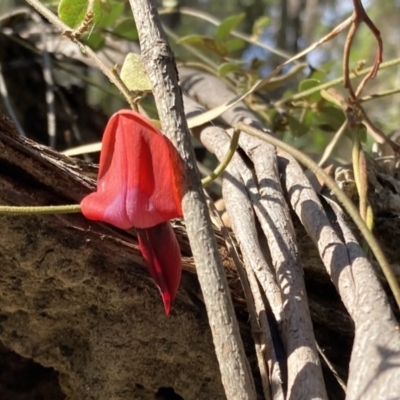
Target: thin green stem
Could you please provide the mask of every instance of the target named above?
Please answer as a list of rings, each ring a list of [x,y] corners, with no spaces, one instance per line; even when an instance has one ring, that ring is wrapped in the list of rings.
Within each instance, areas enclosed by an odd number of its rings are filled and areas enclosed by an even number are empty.
[[[20,206],[0,206],[0,214],[23,215],[36,214],[34,215],[55,214],[76,213],[81,212],[80,205],[63,205],[61,206],[36,206],[32,207]],[[235,130],[227,153],[222,161],[210,175],[202,179],[201,184],[205,186],[211,183],[221,175],[227,167],[231,160],[238,146],[240,131]]]
[[[363,97],[359,99],[359,103],[366,102],[372,100],[378,99],[392,95],[400,93],[400,88],[393,88],[395,89],[391,89],[374,94],[370,95],[363,96]]]
[[[192,16],[196,18],[204,20],[216,26],[220,25],[222,21],[218,19],[207,13],[194,9],[187,7],[181,7],[176,10],[172,9],[164,9],[159,12],[160,15],[174,13],[178,12],[184,15]],[[281,57],[285,59],[289,59],[294,56],[282,50],[277,49],[274,47],[260,41],[251,36],[245,34],[236,30],[230,31],[231,35],[232,35],[266,50]]]
[[[31,207],[25,206],[0,206],[0,214],[17,215],[34,215],[57,214],[80,213],[81,209],[80,205],[61,205],[57,206],[35,206]]]
[[[225,170],[230,162],[238,146],[239,136],[240,136],[240,132],[239,130],[235,130],[232,137],[228,151],[224,158],[214,171],[209,175],[201,180],[202,185],[205,186],[209,184],[219,177]]]
[[[235,124],[235,129],[240,130],[260,139],[288,153],[322,179],[343,206],[353,220],[364,237],[377,260],[386,278],[391,289],[398,307],[400,308],[400,288],[396,278],[379,244],[361,217],[356,207],[341,189],[337,185],[333,178],[326,174],[310,157],[282,141],[242,122]]]
[[[275,106],[279,106],[289,102],[297,101],[298,100],[303,99],[315,93],[317,93],[324,89],[327,89],[336,86],[344,82],[343,76],[340,77],[312,88],[293,95],[293,96],[289,97],[275,103]],[[385,69],[400,64],[400,58],[399,58],[380,64],[380,70]],[[356,73],[350,73],[350,80],[367,74],[371,72],[375,67],[370,67],[360,71]]]

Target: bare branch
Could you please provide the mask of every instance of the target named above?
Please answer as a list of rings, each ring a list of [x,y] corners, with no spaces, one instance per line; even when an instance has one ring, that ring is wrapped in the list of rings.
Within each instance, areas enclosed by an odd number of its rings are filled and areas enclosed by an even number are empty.
[[[250,184],[253,180],[251,172],[246,173],[246,168],[241,168],[242,179],[246,184],[253,207],[267,239],[274,272],[277,276],[278,286],[282,296],[282,301],[284,305],[277,315],[274,303],[270,301],[277,320],[281,325],[283,339],[288,357],[288,392],[295,396],[308,395],[320,398],[326,398],[323,379],[309,312],[301,265],[295,239],[294,231],[287,206],[281,190],[277,168],[274,147],[242,133],[239,143],[253,162],[257,178],[257,184]],[[220,80],[207,74],[190,71],[185,69],[183,87],[203,105],[209,108],[214,108],[217,104],[228,101],[236,95]],[[246,118],[256,119],[254,115],[249,111],[243,103],[239,104],[225,112],[222,117],[228,124],[233,125],[237,122]],[[218,157],[218,145],[214,149]],[[300,374],[304,375],[301,380],[297,378]],[[236,235],[240,235],[239,228]]]
[[[280,169],[283,173],[289,198],[293,208],[302,222],[309,235],[317,246],[325,266],[355,324],[356,330],[356,335],[352,354],[346,399],[371,399],[385,398],[392,399],[400,397],[400,368],[398,368],[400,359],[400,336],[399,327],[392,313],[386,296],[371,266],[344,220],[342,212],[337,205],[330,201],[337,218],[336,233],[327,217],[324,209],[300,167],[292,158],[280,151]],[[338,233],[342,236],[345,243],[339,238]]]
[[[153,1],[130,0],[139,34],[143,64],[153,86],[153,90],[160,119],[164,132],[177,148],[184,162],[184,167],[186,186],[186,192],[182,200],[182,204],[188,233],[207,310],[221,372],[223,385],[228,399],[255,399],[256,395],[252,375],[245,354],[231,300],[225,274],[214,235],[205,199],[200,182],[193,151],[190,142],[190,134],[188,130],[184,114],[182,98],[173,54],[169,46]]]
[[[239,172],[247,168],[237,153],[223,175],[223,195],[231,223],[242,252],[248,279],[250,283],[258,315],[258,319],[260,326],[260,340],[263,346],[264,357],[269,369],[269,379],[274,400],[283,399],[283,390],[282,385],[283,379],[281,370],[275,350],[269,326],[266,317],[266,309],[258,285],[260,285],[268,300],[270,308],[269,312],[273,313],[276,320],[280,321],[283,306],[280,291],[273,274],[265,259],[261,249],[257,234],[254,215],[251,202],[248,197],[246,187]],[[221,160],[224,156],[225,152],[229,145],[230,139],[223,129],[216,127],[207,127],[200,134],[200,138],[203,144]],[[248,170],[251,179],[251,172]]]

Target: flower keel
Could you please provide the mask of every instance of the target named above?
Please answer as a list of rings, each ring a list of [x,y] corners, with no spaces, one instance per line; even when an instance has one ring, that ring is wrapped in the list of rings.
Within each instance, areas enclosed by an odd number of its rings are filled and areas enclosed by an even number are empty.
[[[180,283],[182,266],[181,263],[181,256],[178,242],[170,222],[165,222],[154,227],[147,229],[137,229],[139,245],[143,256],[149,269],[151,275],[159,289],[163,300],[165,312],[168,315],[170,311],[171,304],[175,297]]]

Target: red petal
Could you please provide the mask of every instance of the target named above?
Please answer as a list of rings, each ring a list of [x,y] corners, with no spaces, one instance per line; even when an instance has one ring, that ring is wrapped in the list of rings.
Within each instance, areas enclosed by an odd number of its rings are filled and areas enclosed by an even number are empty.
[[[97,191],[84,198],[81,203],[82,213],[89,219],[103,221],[124,229],[132,227],[143,228],[151,227],[171,219],[183,216],[180,201],[181,193],[179,157],[174,147],[149,121],[139,114],[130,110],[121,110],[110,118],[104,133],[102,150],[100,160]]]
[[[140,249],[148,267],[150,273],[160,291],[163,300],[165,312],[168,315],[170,311],[171,304],[175,297],[179,286],[181,275],[182,266],[179,245],[170,222],[166,222],[148,229],[139,229],[137,230]]]

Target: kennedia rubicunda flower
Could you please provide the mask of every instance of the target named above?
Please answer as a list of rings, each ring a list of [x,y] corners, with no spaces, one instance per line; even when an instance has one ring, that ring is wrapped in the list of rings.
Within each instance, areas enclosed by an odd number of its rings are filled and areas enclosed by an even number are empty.
[[[131,110],[121,110],[111,117],[104,132],[96,192],[90,194],[81,201],[81,210],[85,217],[92,220],[102,221],[123,229],[137,228],[139,246],[151,274],[161,293],[166,314],[170,313],[170,307],[178,289],[182,270],[179,246],[169,219],[182,217],[179,155],[171,143],[146,118]]]

